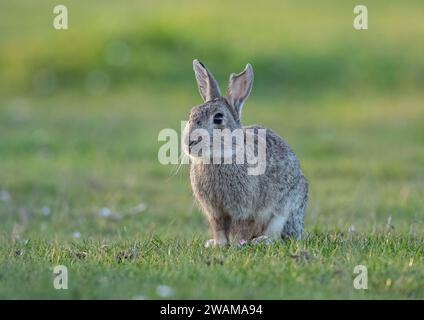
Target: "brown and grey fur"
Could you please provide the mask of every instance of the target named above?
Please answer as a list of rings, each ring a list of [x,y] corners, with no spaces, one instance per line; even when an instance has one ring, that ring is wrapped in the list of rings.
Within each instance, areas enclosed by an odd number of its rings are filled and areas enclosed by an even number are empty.
[[[190,176],[193,193],[202,210],[208,217],[213,237],[205,245],[224,245],[230,242],[230,237],[236,240],[250,240],[257,241],[290,237],[300,238],[303,232],[304,214],[307,202],[308,188],[307,181],[302,172],[297,157],[287,143],[279,136],[268,128],[266,134],[266,169],[263,175],[247,175],[248,164],[203,164],[192,157]],[[200,93],[205,103],[195,107],[191,111],[185,133],[184,142],[189,143],[189,133],[193,130],[199,128],[205,129],[212,134],[214,128],[242,129],[258,129],[263,127],[257,125],[242,127],[240,121],[241,109],[250,92],[253,81],[253,71],[251,66],[247,65],[245,70],[239,74],[231,74],[226,97],[221,96],[218,85],[213,76],[201,62],[194,60],[193,65]],[[222,125],[215,125],[212,120],[217,111],[224,115],[224,121]]]

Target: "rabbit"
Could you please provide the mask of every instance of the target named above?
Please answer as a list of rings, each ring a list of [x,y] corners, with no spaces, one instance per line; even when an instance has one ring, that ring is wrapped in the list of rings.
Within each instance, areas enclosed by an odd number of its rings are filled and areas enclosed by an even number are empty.
[[[242,108],[251,91],[253,82],[253,69],[249,63],[240,74],[231,74],[226,95],[221,96],[217,81],[203,63],[196,59],[192,63],[199,91],[204,103],[192,108],[183,135],[183,150],[190,158],[190,178],[193,194],[201,209],[207,215],[213,238],[204,243],[206,247],[227,245],[234,241],[241,243],[250,241],[256,243],[269,242],[290,237],[300,240],[304,227],[304,216],[308,198],[308,184],[296,156],[290,147],[281,137],[271,130],[258,125],[242,127],[240,119]],[[201,129],[212,135],[214,129],[242,130],[242,132],[255,131],[261,129],[266,130],[266,168],[263,174],[248,174],[249,163],[210,163],[199,161],[199,155],[195,155],[190,151],[196,144],[200,144],[202,139],[192,139],[191,134],[195,129]]]

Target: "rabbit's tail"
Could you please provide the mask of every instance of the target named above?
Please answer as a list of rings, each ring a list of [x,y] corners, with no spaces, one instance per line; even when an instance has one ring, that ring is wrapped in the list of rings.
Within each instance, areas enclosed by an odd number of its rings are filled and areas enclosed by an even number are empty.
[[[304,227],[304,217],[307,204],[308,192],[308,188],[307,183],[301,185],[304,189],[300,196],[301,198],[300,204],[297,209],[292,211],[289,217],[284,226],[281,234],[282,238],[290,238],[301,239],[303,233]]]

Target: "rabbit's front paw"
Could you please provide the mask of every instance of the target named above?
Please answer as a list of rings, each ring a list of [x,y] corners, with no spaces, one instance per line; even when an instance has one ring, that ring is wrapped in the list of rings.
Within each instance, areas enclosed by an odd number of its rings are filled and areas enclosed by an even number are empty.
[[[207,248],[210,247],[219,246],[223,246],[227,244],[227,241],[218,241],[214,239],[210,239],[206,241],[204,246]]]
[[[215,241],[214,239],[210,239],[206,241],[204,246],[207,247],[205,248],[211,247],[215,245]]]
[[[272,240],[273,239],[265,235],[264,235],[257,237],[253,239],[252,239],[251,243],[254,245],[261,244],[271,244]]]

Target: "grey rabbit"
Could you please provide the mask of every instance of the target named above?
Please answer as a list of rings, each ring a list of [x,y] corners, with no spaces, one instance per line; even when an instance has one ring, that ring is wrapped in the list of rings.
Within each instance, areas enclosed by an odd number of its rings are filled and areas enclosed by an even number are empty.
[[[253,69],[249,63],[240,74],[231,74],[226,96],[221,96],[217,82],[205,65],[196,59],[192,62],[199,90],[204,103],[192,108],[183,136],[183,146],[185,153],[189,155],[191,160],[190,177],[193,193],[202,210],[206,214],[212,231],[213,239],[207,240],[205,247],[230,244],[230,239],[236,241],[250,241],[257,243],[290,237],[301,239],[304,226],[304,215],[308,198],[308,183],[301,170],[298,159],[290,147],[281,137],[271,130],[258,125],[242,126],[240,119],[242,107],[250,93],[253,82]],[[266,168],[263,174],[248,174],[249,163],[208,163],[199,161],[199,155],[192,155],[191,148],[202,140],[192,139],[191,134],[195,129],[201,129],[213,136],[214,129],[239,130],[246,133],[251,132],[256,136],[259,129],[266,129]],[[257,148],[258,138],[254,143]]]

